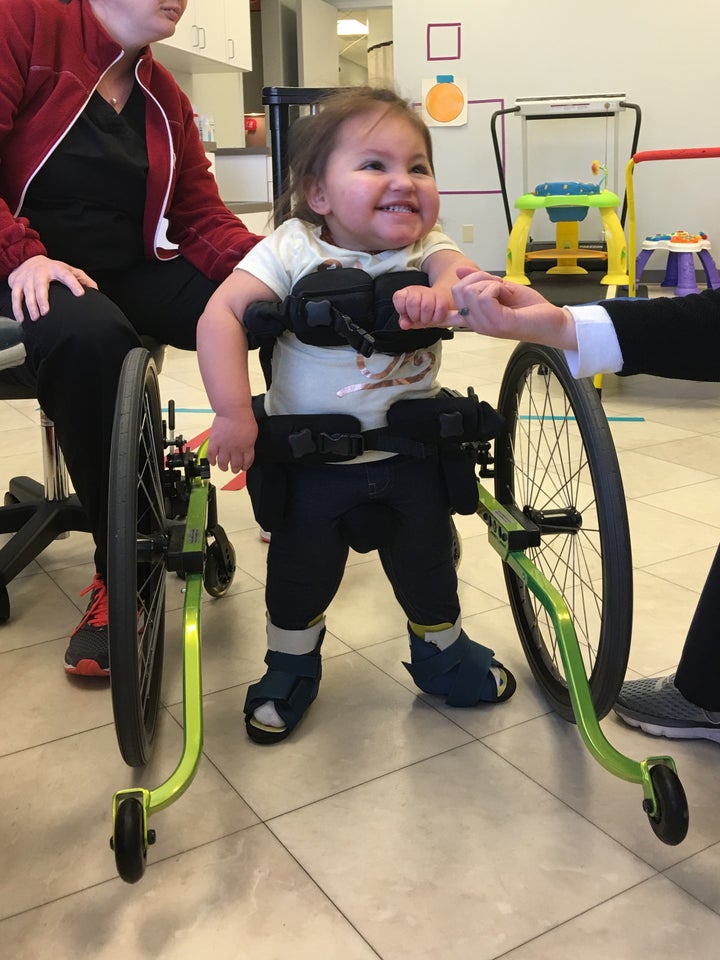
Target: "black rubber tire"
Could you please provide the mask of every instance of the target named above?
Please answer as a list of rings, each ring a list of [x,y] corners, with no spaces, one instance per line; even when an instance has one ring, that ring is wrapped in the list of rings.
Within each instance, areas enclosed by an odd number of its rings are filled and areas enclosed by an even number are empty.
[[[648,814],[649,821],[655,835],[664,843],[671,845],[677,845],[685,839],[689,825],[689,815],[687,799],[681,782],[674,770],[664,764],[655,764],[649,771],[655,793],[658,810],[654,816]]]
[[[123,760],[130,766],[142,766],[149,760],[152,750],[159,705],[164,643],[167,524],[163,486],[164,451],[158,382],[155,364],[146,350],[138,348],[128,353],[120,379],[113,431],[110,466],[108,586],[111,691],[116,732]]]
[[[145,871],[147,859],[147,850],[144,837],[143,810],[141,802],[134,797],[128,796],[119,802],[114,823],[112,846],[114,852],[116,867],[119,875],[125,882],[135,883],[141,879]]]
[[[526,554],[567,601],[573,619],[597,715],[601,719],[612,708],[624,678],[629,654],[632,620],[632,561],[626,506],[618,462],[607,419],[591,380],[574,380],[560,351],[530,344],[519,344],[510,357],[501,386],[498,411],[505,419],[505,432],[495,443],[495,496],[502,504],[513,505],[537,522],[538,511],[560,511],[560,518],[567,516],[574,533],[554,529],[547,513],[540,523],[542,533],[540,546],[527,549]],[[531,670],[553,708],[567,720],[575,720],[553,624],[539,601],[507,565],[504,572],[514,618]]]

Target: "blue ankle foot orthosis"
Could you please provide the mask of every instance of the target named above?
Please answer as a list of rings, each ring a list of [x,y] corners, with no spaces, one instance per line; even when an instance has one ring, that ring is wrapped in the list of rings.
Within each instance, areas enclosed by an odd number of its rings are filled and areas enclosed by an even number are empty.
[[[411,662],[404,665],[419,688],[433,695],[445,696],[447,705],[459,707],[472,706],[480,702],[497,703],[509,699],[515,691],[516,683],[512,674],[500,663],[493,659],[493,651],[471,640],[462,629],[456,641],[443,650],[409,631]],[[506,681],[499,692],[495,677],[490,671],[491,666],[505,671]]]

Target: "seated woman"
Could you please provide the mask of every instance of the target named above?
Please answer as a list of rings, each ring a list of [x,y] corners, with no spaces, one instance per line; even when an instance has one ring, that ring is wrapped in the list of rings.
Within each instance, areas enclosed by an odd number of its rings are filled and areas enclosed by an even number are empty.
[[[124,359],[143,334],[184,349],[194,350],[196,322],[212,293],[238,262],[259,240],[222,203],[195,125],[191,105],[169,72],[153,59],[150,43],[172,36],[187,0],[163,4],[146,0],[2,0],[0,12],[0,273],[8,282],[0,297],[0,315],[13,316],[21,326],[26,357],[22,365],[0,371],[2,380],[32,385],[44,411],[54,422],[75,490],[87,513],[95,544],[95,572],[86,614],[71,637],[65,657],[66,672],[87,676],[108,676],[107,593],[106,591],[108,463],[117,384]]]

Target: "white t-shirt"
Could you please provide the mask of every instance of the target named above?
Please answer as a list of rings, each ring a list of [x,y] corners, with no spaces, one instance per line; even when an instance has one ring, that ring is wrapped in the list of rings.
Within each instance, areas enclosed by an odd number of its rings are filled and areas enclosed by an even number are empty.
[[[438,391],[437,375],[441,360],[441,340],[428,347],[395,356],[378,352],[366,359],[349,346],[322,347],[305,344],[286,331],[274,345],[272,383],[265,397],[265,411],[271,415],[297,413],[346,413],[359,418],[363,431],[385,426],[387,409],[399,399],[433,397]],[[347,250],[327,242],[320,237],[321,227],[292,219],[285,222],[246,255],[236,269],[248,272],[271,288],[282,301],[301,278],[320,269],[351,267],[362,269],[372,276],[409,269],[421,269],[430,255],[441,250],[459,251],[457,245],[436,228],[427,237],[406,248],[375,253]],[[354,461],[383,458],[386,454],[371,452]]]

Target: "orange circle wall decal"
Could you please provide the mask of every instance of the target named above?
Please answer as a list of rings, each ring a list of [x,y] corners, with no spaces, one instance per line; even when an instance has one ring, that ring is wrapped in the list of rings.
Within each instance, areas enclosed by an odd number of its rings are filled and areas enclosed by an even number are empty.
[[[435,121],[447,123],[455,120],[461,113],[465,104],[464,94],[454,82],[454,76],[437,76],[437,82],[431,87],[426,96],[425,105],[427,112]]]

